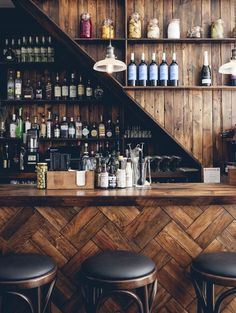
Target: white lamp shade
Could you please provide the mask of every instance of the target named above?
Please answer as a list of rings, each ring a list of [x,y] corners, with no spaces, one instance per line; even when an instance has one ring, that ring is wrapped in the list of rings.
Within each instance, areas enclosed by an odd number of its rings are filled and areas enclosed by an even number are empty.
[[[112,74],[110,73],[116,72],[120,72],[126,70],[127,67],[125,63],[119,60],[112,58],[106,58],[104,59],[99,61],[95,63],[93,69],[100,72],[106,72]]]
[[[219,73],[223,74],[227,74],[236,75],[236,60],[232,59],[234,60],[229,61],[231,62],[226,63],[221,66],[220,65],[219,72]]]

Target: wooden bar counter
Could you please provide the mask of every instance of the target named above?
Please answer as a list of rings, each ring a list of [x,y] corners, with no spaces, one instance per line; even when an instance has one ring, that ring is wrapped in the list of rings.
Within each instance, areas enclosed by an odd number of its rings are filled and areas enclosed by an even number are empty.
[[[82,261],[89,256],[106,249],[128,249],[148,255],[156,262],[158,270],[158,295],[153,313],[159,312],[164,313],[194,313],[196,308],[195,295],[188,276],[188,268],[192,259],[202,252],[227,250],[236,251],[236,187],[222,184],[161,184],[147,190],[130,189],[107,191],[98,190],[92,191],[38,190],[33,186],[0,185],[0,242],[3,253],[13,252],[36,252],[51,255],[57,262],[60,270],[56,287],[53,298],[53,313],[84,312],[79,287],[78,272]],[[231,313],[236,312],[236,299],[227,303],[224,312]],[[108,302],[103,312],[115,312],[117,309],[114,303]],[[136,312],[135,308],[131,306],[127,312]]]

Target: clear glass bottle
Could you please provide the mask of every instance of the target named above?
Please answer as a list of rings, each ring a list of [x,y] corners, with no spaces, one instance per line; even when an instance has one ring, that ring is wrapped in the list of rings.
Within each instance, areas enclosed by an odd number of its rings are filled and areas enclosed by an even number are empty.
[[[50,35],[47,40],[47,50],[48,62],[53,63],[55,60],[55,51],[52,43],[52,39]]]
[[[57,114],[55,117],[54,127],[53,128],[53,132],[54,134],[53,133],[54,138],[60,138],[61,134],[60,135],[60,130],[59,117]]]
[[[39,136],[39,137],[44,138],[48,137],[47,136],[47,126],[45,120],[45,116],[43,115],[41,119],[40,127]]]
[[[41,58],[41,62],[46,62],[44,63],[48,62],[47,50],[45,36],[42,36],[41,40],[40,53]]]
[[[70,139],[74,139],[76,134],[75,123],[74,124],[74,119],[72,116],[70,119],[69,125],[68,134]]]
[[[106,134],[105,125],[103,121],[103,117],[101,114],[100,118],[100,122],[98,126],[98,132],[99,138],[105,138]]]
[[[53,124],[52,118],[52,114],[51,111],[48,111],[48,115],[46,125],[46,137],[50,139],[51,137],[52,139]]]
[[[78,116],[75,124],[76,130],[76,137],[77,139],[81,139],[82,137],[82,124],[80,116]]]
[[[83,83],[82,77],[81,74],[79,78],[78,89],[77,87],[78,91],[78,100],[83,100],[85,95],[85,87]]]
[[[77,97],[77,90],[75,82],[75,74],[73,73],[71,73],[71,79],[69,87],[69,99],[71,100],[75,100]]]
[[[62,119],[61,125],[60,126],[60,130],[61,138],[63,138],[67,139],[69,134],[69,129],[67,119],[65,116]]]
[[[27,47],[27,41],[25,36],[22,37],[21,53],[21,62],[28,62],[28,58]]]
[[[7,99],[10,100],[14,100],[15,94],[15,85],[13,77],[13,71],[9,71],[9,75],[7,83]]]
[[[108,177],[109,177],[107,170],[105,161],[103,161],[102,164],[102,169],[100,175],[100,188],[103,189],[108,189],[109,183]]]
[[[61,100],[62,91],[61,89],[61,85],[59,79],[59,75],[57,72],[56,77],[56,81],[54,87],[54,99],[57,100]]]
[[[12,119],[9,126],[9,132],[10,138],[16,138],[16,129],[17,125],[16,120],[16,114],[12,114]]]
[[[62,100],[68,100],[69,92],[69,88],[66,76],[66,74],[63,79],[62,86]]]
[[[98,130],[97,125],[94,121],[91,128],[91,138],[98,138]]]
[[[22,98],[22,80],[20,71],[17,71],[15,82],[15,87],[14,85],[15,93],[15,100],[21,100]]]
[[[93,95],[93,89],[92,89],[90,80],[88,80],[87,83],[85,91],[85,95],[87,100],[91,100]]]
[[[34,45],[32,36],[29,36],[28,44],[27,48],[28,62],[32,62],[31,63],[35,61],[34,54]]]
[[[40,47],[39,37],[37,36],[35,37],[34,48],[34,59],[36,63],[37,63],[41,62],[41,58]]]

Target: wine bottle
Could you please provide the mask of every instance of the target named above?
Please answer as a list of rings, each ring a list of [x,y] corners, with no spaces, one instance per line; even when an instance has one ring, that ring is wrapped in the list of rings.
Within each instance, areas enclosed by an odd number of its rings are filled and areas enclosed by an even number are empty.
[[[204,51],[204,61],[203,66],[201,72],[201,85],[204,86],[211,86],[212,82],[211,77],[211,71],[208,60],[208,51]]]
[[[153,53],[152,56],[152,61],[149,66],[149,85],[152,86],[157,86],[158,84],[158,66],[156,62],[156,53]]]
[[[166,61],[166,54],[167,53],[163,52],[162,61],[159,67],[159,78],[160,86],[167,86],[168,82],[168,65]]]
[[[128,85],[131,86],[136,86],[137,76],[137,68],[134,58],[134,53],[131,53],[131,58],[130,62],[128,66]]]
[[[141,58],[141,63],[139,65],[138,69],[138,73],[139,85],[142,86],[146,86],[147,84],[147,65],[145,61],[145,55],[143,52]]]
[[[172,58],[172,63],[170,64],[169,71],[169,85],[172,86],[178,86],[179,74],[178,63],[177,65],[176,58],[176,54],[174,51]]]

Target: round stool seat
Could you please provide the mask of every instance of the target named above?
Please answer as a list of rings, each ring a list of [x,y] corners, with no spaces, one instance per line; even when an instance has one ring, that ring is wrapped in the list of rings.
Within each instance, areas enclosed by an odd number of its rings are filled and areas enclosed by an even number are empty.
[[[236,253],[230,252],[222,252],[218,253],[206,253],[199,256],[197,258],[193,260],[192,265],[193,269],[206,273],[218,276],[236,278]]]
[[[95,256],[93,256],[84,261],[82,265],[82,270],[85,275],[98,279],[111,280],[127,280],[140,278],[147,275],[151,274],[155,269],[155,263],[149,258],[143,255],[142,255],[128,251],[118,251],[107,251]]]
[[[55,269],[56,265],[52,258],[43,255],[33,254],[11,254],[13,255],[0,256],[0,281],[15,281],[28,280],[40,277],[45,275]]]

